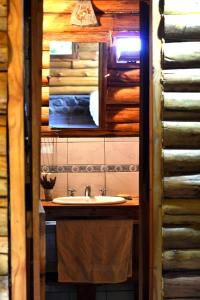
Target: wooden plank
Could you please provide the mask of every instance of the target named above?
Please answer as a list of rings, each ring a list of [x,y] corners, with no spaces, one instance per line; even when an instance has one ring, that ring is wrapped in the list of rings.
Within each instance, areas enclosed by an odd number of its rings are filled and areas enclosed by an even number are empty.
[[[164,135],[164,146],[168,148],[179,148],[186,149],[184,148],[193,149],[198,149],[200,144],[200,122],[175,122],[165,121],[164,123],[163,121]]]
[[[0,197],[0,208],[7,208],[8,206],[8,199],[5,197]]]
[[[7,0],[0,0],[0,17],[7,17]]]
[[[172,250],[164,251],[163,256],[163,270],[166,271],[172,271],[191,270],[199,270],[200,268],[200,250],[193,249],[185,250],[179,250],[175,249],[177,250]]]
[[[5,114],[7,109],[7,73],[5,72],[0,72],[0,92],[1,90],[0,99],[0,114]]]
[[[0,120],[0,127],[6,127],[7,125],[7,119],[6,115],[1,115]],[[1,152],[0,154],[1,156]]]
[[[200,12],[200,4],[198,0],[190,0],[188,3],[188,0],[180,0],[182,1],[176,0],[175,1],[169,0],[165,0],[164,3],[164,14],[170,14],[168,15],[175,14],[199,14]]]
[[[165,15],[164,18],[164,22],[165,40],[168,41],[186,41],[199,40],[200,28],[199,19],[199,15],[193,15],[188,14],[184,15]]]
[[[89,94],[93,91],[96,91],[97,87],[95,86],[61,86],[62,87],[58,86],[54,87],[50,87],[49,89],[50,95],[57,95],[74,94],[72,95],[81,94]]]
[[[6,156],[6,150],[7,140],[6,127],[2,126],[0,126],[0,155]]]
[[[47,51],[42,51],[42,68],[45,69],[49,69],[50,65],[50,53],[47,49]]]
[[[139,108],[117,108],[113,107],[115,108],[107,109],[106,116],[106,122],[109,123],[139,123]]]
[[[44,33],[43,36],[43,50],[49,50],[49,42],[52,41],[64,41],[81,42],[85,42],[86,38],[84,34],[83,36],[81,29],[80,31],[77,31],[75,35],[74,32],[63,32],[65,33],[52,32]],[[87,42],[101,42],[106,43],[110,42],[110,33],[107,31],[102,31],[95,34],[93,33],[95,32],[88,32],[87,35]]]
[[[175,226],[177,227],[164,227],[163,230],[163,245],[164,249],[200,249],[200,226],[192,226],[187,226],[189,227],[183,226],[179,227]]]
[[[200,150],[187,150],[179,149],[181,150],[171,149],[165,149],[164,151],[163,149],[164,167],[164,175],[167,176],[180,175],[199,174],[200,166]]]
[[[190,298],[197,297],[197,300],[198,299],[200,292],[200,278],[199,274],[192,273],[188,273],[182,272],[184,273],[178,273],[172,274],[174,273],[169,273],[164,276],[164,296],[167,298],[181,298],[186,297]]]
[[[115,87],[109,87],[107,93],[106,103],[109,104],[139,104],[140,96],[140,87],[138,86],[136,87],[123,87],[119,88]]]
[[[12,300],[18,300],[19,296],[21,300],[27,300],[27,295],[26,258],[26,235],[25,212],[25,186],[24,149],[24,93],[24,89],[23,85],[24,77],[23,70],[24,62],[23,57],[24,45],[23,36],[24,32],[23,15],[23,4],[21,0],[10,0],[9,5],[8,28],[8,33],[11,51],[12,55],[9,62],[8,73],[8,80],[9,84],[8,89],[8,96],[9,100],[8,107],[8,119],[9,141],[9,156],[10,194],[10,224],[11,226],[10,237],[12,241],[11,246],[11,276],[12,288],[11,292],[12,296]]]
[[[108,70],[108,84],[111,85],[128,84],[139,83],[140,79],[140,69],[135,69],[131,70]]]
[[[0,253],[0,276],[3,276],[8,275],[8,254],[4,254]]]
[[[8,237],[1,237],[0,235],[0,253],[3,254],[7,254],[8,252]]]
[[[51,77],[49,83],[50,87],[57,86],[78,86],[76,87],[83,86],[96,86],[97,89],[98,87],[98,78],[96,77]]]
[[[198,225],[199,227],[200,221],[200,215],[169,215],[165,214],[163,217],[163,224],[166,226],[174,226],[179,225],[177,226],[183,225],[187,226],[188,225]]]
[[[75,69],[57,68],[52,68],[48,71],[50,72],[50,76],[61,77],[97,77],[98,75],[98,68],[89,69],[91,68],[83,69]],[[44,69],[43,71],[45,71]]]
[[[0,168],[1,172],[0,174],[0,178],[7,178],[7,157],[5,156],[0,156]]]
[[[3,207],[2,209],[0,206],[0,218],[1,216],[0,221],[0,236],[8,236],[8,212],[7,208]]]
[[[196,68],[200,66],[200,42],[181,42],[177,43],[165,43],[163,47],[163,64],[165,68],[181,68],[185,67],[189,68],[192,67]]]
[[[67,60],[65,61],[62,59],[54,61],[52,59],[50,62],[50,68],[62,68],[77,69],[81,69],[94,68],[94,69],[98,68],[98,61],[94,60]],[[48,51],[43,51],[46,52]]]
[[[98,26],[90,27],[81,27],[82,32],[87,32],[85,33],[92,32],[122,30],[126,29],[127,30],[134,30],[139,31],[139,15],[130,14],[128,11],[127,14],[123,14],[115,15],[117,14],[109,15],[96,15],[98,23]],[[43,26],[43,32],[76,32],[81,30],[79,26],[70,25],[71,14],[61,13],[57,13],[54,12],[50,13],[44,13]]]
[[[109,0],[109,2],[106,0],[93,0],[93,6],[96,12],[100,11],[104,13],[139,13],[139,1],[137,0],[122,0],[118,1],[114,0]],[[52,0],[45,0],[44,3],[44,13],[71,13],[74,7],[75,1],[75,0],[68,1],[62,0],[57,0],[56,3]]]
[[[181,198],[186,199],[195,198],[199,198],[200,188],[200,175],[189,175],[187,176],[178,176],[164,177],[164,194],[165,198]]]
[[[4,17],[0,16],[0,31],[7,31],[7,17]]]
[[[129,123],[130,124],[109,124],[107,129],[105,130],[101,130],[97,131],[97,130],[93,131],[83,130],[63,130],[65,129],[60,130],[56,130],[52,129],[48,126],[41,126],[41,136],[44,137],[67,137],[65,136],[72,137],[98,137],[125,136],[139,136],[139,126],[138,122],[133,124]]]
[[[8,282],[9,282],[8,276],[0,276],[0,286],[1,296],[1,300],[8,300],[9,298],[9,286]]]
[[[200,91],[200,69],[187,69],[186,73],[184,69],[174,69],[172,70],[164,70],[162,73],[163,78],[162,79],[165,92],[191,92],[196,92]],[[187,93],[187,96],[189,96],[189,93]]]

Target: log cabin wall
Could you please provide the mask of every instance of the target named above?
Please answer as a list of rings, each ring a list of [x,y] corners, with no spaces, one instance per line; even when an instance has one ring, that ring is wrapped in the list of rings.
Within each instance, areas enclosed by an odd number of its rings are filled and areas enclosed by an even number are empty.
[[[69,1],[60,0],[56,1],[48,0],[44,0],[43,44],[43,73],[42,80],[43,84],[42,93],[42,136],[80,135],[80,131],[72,131],[68,130],[67,135],[65,130],[59,131],[51,130],[47,124],[48,120],[49,79],[48,81],[49,71],[49,41],[54,40],[64,40],[84,42],[107,42],[109,46],[106,54],[103,58],[107,63],[105,67],[109,77],[105,84],[105,90],[103,110],[105,120],[101,130],[95,130],[92,135],[91,131],[87,134],[87,130],[81,131],[81,136],[93,135],[106,136],[106,135],[113,136],[121,135],[130,136],[139,136],[139,114],[140,92],[140,71],[139,66],[130,67],[126,65],[124,68],[113,62],[113,49],[112,47],[113,37],[123,31],[139,33],[140,29],[139,22],[139,13],[140,5],[139,0],[124,0],[120,1],[116,0],[93,0],[92,3],[98,20],[99,26],[95,27],[80,27],[70,25],[69,20],[74,6],[75,0]],[[58,75],[50,79],[50,85],[62,80],[59,71]],[[75,86],[67,86],[72,90]]]
[[[0,299],[5,300],[9,299],[8,278],[8,191],[7,186],[8,182],[7,169],[7,135],[6,131],[7,123],[7,67],[8,58],[7,19],[7,1],[3,0],[0,0],[0,171],[0,234]]]
[[[200,92],[200,2],[193,0],[188,1],[170,0],[165,0],[163,3],[163,11],[164,31],[161,37],[163,41],[162,66],[162,79],[163,97],[162,101],[163,147],[163,203],[162,207],[163,211],[163,265],[164,299],[200,299],[200,187]]]

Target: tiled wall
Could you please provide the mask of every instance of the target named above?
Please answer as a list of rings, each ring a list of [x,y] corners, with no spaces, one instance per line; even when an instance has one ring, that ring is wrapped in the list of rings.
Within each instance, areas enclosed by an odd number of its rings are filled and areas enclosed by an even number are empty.
[[[70,187],[76,189],[75,195],[84,195],[84,190],[87,185],[91,185],[92,191],[92,195],[98,195],[100,194],[99,190],[106,187],[107,195],[114,195],[123,193],[138,197],[139,189],[139,178],[138,174],[139,164],[139,138],[135,137],[123,137],[121,138],[42,138],[41,145],[41,173],[49,173],[49,176],[57,176],[56,184],[53,191],[53,195],[54,197],[67,195],[67,191]],[[44,197],[42,187],[41,189],[41,197]]]

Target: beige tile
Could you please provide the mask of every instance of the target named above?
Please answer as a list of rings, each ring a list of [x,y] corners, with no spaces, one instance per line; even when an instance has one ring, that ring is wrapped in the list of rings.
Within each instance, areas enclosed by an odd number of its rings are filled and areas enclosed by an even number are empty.
[[[75,188],[76,190],[76,195],[84,195],[85,187],[88,185],[92,186],[91,187],[92,196],[99,195],[99,189],[105,186],[105,174],[103,173],[68,173],[68,186],[71,188]]]
[[[67,194],[67,173],[56,173],[52,174],[53,179],[56,175],[56,181],[53,191],[53,195],[54,199],[56,197],[66,196]]]
[[[108,141],[113,142],[139,142],[139,137],[107,137],[109,138],[105,138],[105,142],[110,142]]]
[[[139,195],[139,172],[113,172],[109,172],[107,173],[106,174],[106,183],[107,195],[111,195],[113,196],[119,194],[128,194],[136,197],[137,196]]]
[[[53,158],[55,166],[56,165],[60,165],[67,164],[67,143],[63,143],[65,142],[61,143],[58,143],[54,144],[54,158]]]
[[[104,143],[102,142],[83,142],[79,143],[68,143],[68,163],[71,164],[103,164],[104,162]]]
[[[41,138],[41,142],[50,143],[52,143],[54,140],[54,138],[50,138],[45,137]]]
[[[134,164],[139,163],[139,143],[134,141],[132,142],[106,142],[105,145],[105,163],[108,164]]]
[[[103,142],[104,140],[104,138],[97,138],[93,137],[95,138],[68,138],[68,142],[70,143],[74,143],[87,142]]]
[[[53,164],[54,156],[54,144],[52,143],[41,143],[41,165],[51,165]]]
[[[57,138],[56,142],[59,143],[67,143],[68,142],[68,138]]]

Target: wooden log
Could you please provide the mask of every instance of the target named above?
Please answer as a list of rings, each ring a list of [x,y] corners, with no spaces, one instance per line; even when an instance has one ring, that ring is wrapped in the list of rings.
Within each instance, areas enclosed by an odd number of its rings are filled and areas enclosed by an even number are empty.
[[[0,129],[2,127],[6,127],[7,122],[7,118],[6,115],[1,115],[0,120]],[[3,155],[1,153],[0,151],[0,155]]]
[[[48,51],[42,51],[42,68],[45,69],[49,69],[50,65],[50,52]]]
[[[181,198],[186,199],[195,198],[199,198],[200,196],[200,175],[191,175],[187,176],[179,176],[165,177],[164,180],[164,194],[165,198],[176,198],[174,199]]]
[[[8,284],[9,280],[8,281],[8,276],[0,276],[0,292],[1,300],[8,300],[9,298],[9,288]]]
[[[7,138],[6,127],[2,126],[0,126],[0,155],[6,156],[6,149],[7,141],[6,143]]]
[[[72,67],[72,61],[70,60],[66,61],[68,60],[57,60],[55,61],[51,60],[50,63],[49,67],[51,68],[49,69],[58,68],[66,68],[71,69]]]
[[[7,179],[3,178],[0,178],[0,194],[1,198],[2,196],[4,197],[8,195],[8,183]]]
[[[139,31],[139,16],[128,13],[129,14],[123,15],[125,14],[117,15],[98,15],[96,16],[98,21],[99,26],[87,27],[83,27],[81,28],[82,32],[94,32],[105,31],[124,30],[125,27],[127,31],[128,30],[132,30]],[[43,22],[43,31],[46,32],[75,32],[80,30],[79,26],[70,25],[70,22],[71,14],[59,13],[44,13]]]
[[[115,109],[107,110],[106,115],[106,119],[107,123],[138,123],[139,121],[139,108],[121,108]]]
[[[95,50],[99,49],[99,43],[95,42],[92,43],[88,42],[80,42],[79,44],[78,42],[79,51],[97,51]]]
[[[7,17],[1,17],[0,15],[0,31],[7,31]]]
[[[7,208],[3,207],[2,209],[0,206],[0,236],[8,236],[8,213]]]
[[[171,148],[180,148],[185,149],[183,148],[193,149],[197,148],[198,150],[200,143],[200,122],[173,122],[165,121],[164,123],[163,121],[164,133],[164,147]]]
[[[49,91],[49,87],[47,85],[46,87],[42,87],[42,97],[41,95],[42,101],[42,106],[47,105],[49,105],[49,95],[50,95]]]
[[[3,254],[7,254],[8,252],[8,237],[1,237],[0,235],[0,253]]]
[[[1,32],[0,30],[0,71],[3,71],[7,69],[8,57],[8,42],[7,33],[5,32]]]
[[[8,206],[8,199],[5,197],[0,197],[0,208],[7,208]]]
[[[168,43],[164,44],[163,51],[163,63],[165,68],[176,68],[193,67],[195,68],[200,66],[200,42],[180,42],[178,43]]]
[[[96,91],[97,87],[95,86],[63,86],[61,87],[50,87],[49,90],[50,95],[54,95],[75,94],[73,95],[80,94],[89,94],[93,91]]]
[[[184,198],[182,198],[174,200],[170,199],[165,199],[163,202],[163,207],[162,205],[163,212],[164,214],[177,215],[200,215],[200,200],[198,199],[189,199],[185,200]]]
[[[188,14],[184,15],[165,15],[164,18],[164,24],[165,40],[168,41],[186,41],[199,40],[200,27],[199,20],[199,15],[191,15]]]
[[[78,30],[75,35],[74,32],[61,32],[63,33],[57,32],[47,32],[43,34],[43,50],[49,50],[49,42],[52,41],[64,41],[81,42],[85,42],[86,38],[85,33],[84,35],[81,29]],[[94,32],[87,32],[87,42],[94,43],[100,42],[105,43],[110,43],[110,35],[109,31],[101,31],[103,32],[98,32],[98,34],[94,34]]]
[[[8,275],[8,254],[1,254],[0,252],[0,276],[3,276]]]
[[[194,250],[188,249],[190,250],[172,250],[164,251],[163,254],[163,270],[166,271],[172,271],[191,270],[199,270],[200,268],[200,250]]]
[[[119,85],[119,83],[126,84],[128,84],[139,83],[140,79],[140,70],[138,69],[135,69],[131,70],[119,70],[121,71],[115,70],[108,70],[108,75],[109,73],[108,80],[108,84],[111,85]]]
[[[192,273],[188,273],[182,272],[184,273],[169,273],[165,275],[163,279],[164,283],[164,297],[169,298],[182,298],[186,297],[190,298],[197,297],[197,300],[200,294],[200,275],[198,274]]]
[[[0,0],[0,17],[7,17],[7,0]]]
[[[1,90],[0,99],[0,114],[5,114],[7,110],[7,73],[5,72],[0,72],[0,92]]]
[[[100,11],[104,13],[139,13],[139,1],[137,0],[123,0],[119,1],[113,0],[109,0],[109,2],[106,0],[94,0],[93,2],[93,6],[95,10],[95,11],[99,12]],[[56,2],[52,0],[46,0],[44,3],[44,13],[71,13],[74,7],[75,1],[75,0],[68,1],[58,0]]]
[[[96,77],[51,77],[49,81],[49,85],[50,87],[57,86],[92,86],[96,86],[98,89],[98,78]]]
[[[140,87],[119,88],[116,87],[109,87],[107,93],[106,103],[109,104],[139,104],[140,98]]]
[[[186,225],[184,226],[191,225],[199,225],[200,223],[200,215],[167,215],[166,213],[163,217],[163,224],[166,226],[173,226]]]
[[[83,69],[75,69],[57,68],[51,68],[49,72],[50,72],[50,76],[59,77],[97,77],[98,75],[98,68],[90,69],[91,68]]]
[[[51,60],[50,64],[50,68],[66,68],[75,69],[79,69],[96,68],[94,69],[98,68],[98,61],[86,60],[70,60],[62,61],[62,58],[61,60],[53,61]]]
[[[164,249],[199,249],[200,247],[200,226],[194,226],[186,227],[182,226],[180,227],[164,227],[162,231],[163,231],[163,245]]]
[[[1,172],[0,174],[0,178],[7,178],[7,157],[5,156],[0,156],[0,168]]]
[[[187,69],[186,73],[184,69],[174,69],[172,70],[164,70],[162,73],[163,78],[162,79],[165,92],[190,92],[196,92],[200,91],[200,69]],[[189,93],[187,94],[189,97]]]
[[[168,15],[175,14],[175,15],[180,14],[199,14],[200,12],[200,5],[199,1],[195,0],[191,0],[188,2],[187,0],[183,0],[179,1],[179,0],[174,1],[170,0],[165,0],[164,5],[164,14]]]
[[[78,54],[78,58],[81,60],[92,60],[97,61],[99,56],[99,54],[98,49],[95,51],[79,51]]]
[[[42,107],[41,110],[41,122],[44,126],[45,123],[45,125],[49,123],[49,107]]]
[[[180,149],[180,150],[173,149],[173,150],[169,149],[165,149],[164,151],[163,149],[164,167],[164,175],[167,176],[180,175],[195,174],[199,174],[200,170],[200,150],[184,150]]]
[[[50,70],[48,69],[42,69],[42,86],[48,86],[49,85],[50,73],[49,74]]]
[[[94,131],[88,130],[63,130],[65,129],[60,130],[56,130],[52,129],[48,126],[41,126],[41,133],[42,137],[67,137],[65,136],[72,137],[83,137],[98,137],[96,136],[103,137],[109,137],[114,136],[112,137],[119,136],[131,136],[131,137],[135,136],[139,136],[139,124],[134,123],[134,124],[128,123],[130,124],[108,124],[107,129],[105,130]],[[117,128],[119,130],[113,130],[113,128]]]

